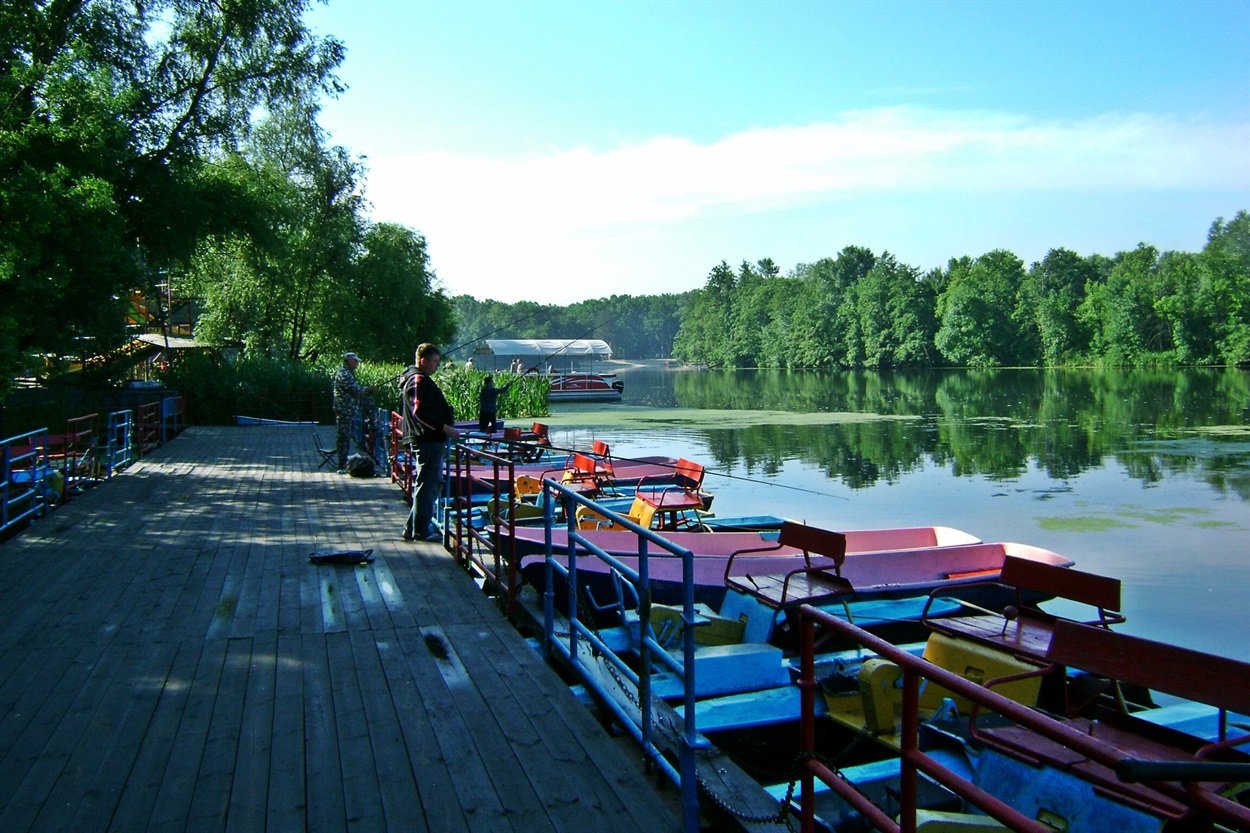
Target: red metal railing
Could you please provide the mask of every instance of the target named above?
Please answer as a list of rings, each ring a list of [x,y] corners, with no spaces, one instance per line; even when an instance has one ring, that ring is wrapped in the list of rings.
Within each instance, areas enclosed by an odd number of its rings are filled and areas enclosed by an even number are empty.
[[[65,480],[66,496],[72,491],[80,492],[88,485],[100,479],[100,462],[98,456],[98,414],[93,414],[67,419],[65,432],[63,436],[64,444],[60,452],[62,469]]]
[[[916,830],[917,772],[921,772],[1012,829],[1032,833],[1054,833],[1050,827],[1020,814],[1013,807],[947,769],[919,748],[919,680],[926,679],[1096,762],[1114,769],[1124,758],[1124,751],[913,655],[845,621],[805,604],[800,610],[801,673],[799,683],[802,701],[800,736],[803,765],[801,805],[802,830],[807,833],[815,829],[814,778],[819,779],[866,818],[877,830],[910,833]],[[815,626],[828,628],[899,666],[902,672],[902,723],[900,743],[900,811],[898,823],[816,758],[815,703],[818,685],[815,673]],[[1219,795],[1177,783],[1152,782],[1150,787],[1190,807],[1201,807],[1207,814],[1238,829],[1250,829],[1250,809]]]
[[[161,403],[157,401],[141,405],[136,410],[135,435],[135,443],[137,454],[141,457],[161,444]]]
[[[388,438],[391,481],[399,485],[405,495],[411,498],[415,468],[415,462],[412,458],[410,451],[402,442],[404,428],[402,415],[393,411],[389,414],[389,433]]]
[[[462,444],[456,444],[449,486],[451,527],[453,550],[458,560],[467,567],[471,565],[481,572],[503,598],[507,615],[511,617],[515,615],[520,582],[515,549],[515,461]],[[479,465],[479,471],[491,474],[493,484],[490,498],[494,511],[488,512],[485,525],[480,530],[475,523],[473,504],[474,487],[473,470],[475,460]],[[481,553],[489,553],[492,557],[488,561]]]

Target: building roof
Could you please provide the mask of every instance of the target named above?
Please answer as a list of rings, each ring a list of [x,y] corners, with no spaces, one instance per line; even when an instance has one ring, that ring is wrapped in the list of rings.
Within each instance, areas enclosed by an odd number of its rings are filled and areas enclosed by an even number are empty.
[[[567,356],[589,356],[606,359],[612,356],[611,348],[605,341],[596,339],[486,339],[485,344],[488,351],[494,355],[551,358],[562,355]]]

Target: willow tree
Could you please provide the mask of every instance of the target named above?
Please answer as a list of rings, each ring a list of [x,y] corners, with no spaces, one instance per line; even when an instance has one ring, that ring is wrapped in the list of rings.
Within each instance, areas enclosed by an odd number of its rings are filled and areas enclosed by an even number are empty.
[[[334,73],[344,54],[340,42],[312,36],[302,22],[307,0],[234,0],[228,3],[202,3],[183,0],[10,0],[0,5],[0,279],[0,370],[5,380],[29,364],[33,354],[64,354],[87,342],[102,351],[122,339],[122,307],[129,290],[148,283],[189,256],[206,227],[218,221],[232,200],[202,173],[205,160],[235,148],[250,132],[254,113],[339,90]]]

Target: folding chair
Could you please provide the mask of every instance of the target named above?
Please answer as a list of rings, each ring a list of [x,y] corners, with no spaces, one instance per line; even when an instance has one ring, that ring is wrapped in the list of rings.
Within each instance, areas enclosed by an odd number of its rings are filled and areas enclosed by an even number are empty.
[[[316,450],[322,459],[318,466],[318,469],[335,462],[334,458],[337,452],[336,448],[327,449],[322,446],[319,434],[315,429],[311,434],[313,434]]]

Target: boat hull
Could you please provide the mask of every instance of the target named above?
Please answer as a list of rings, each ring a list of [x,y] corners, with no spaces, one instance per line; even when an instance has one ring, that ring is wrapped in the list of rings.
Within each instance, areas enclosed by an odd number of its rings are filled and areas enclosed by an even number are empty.
[[[906,528],[846,531],[847,555],[840,574],[854,586],[854,600],[918,596],[936,589],[993,580],[1008,554],[1068,567],[1072,559],[1040,548],[1014,543],[982,543],[962,531],[941,527]],[[765,532],[675,532],[664,536],[693,554],[694,600],[718,610],[726,594],[725,571],[730,558],[736,551],[771,546]],[[805,566],[803,551],[773,543],[768,551],[739,555],[732,564],[734,576],[778,574]],[[653,551],[647,562],[653,603],[680,604],[682,596],[683,566],[681,557]],[[545,586],[544,532],[542,528],[517,529],[513,532],[520,569],[526,580],[540,588]],[[638,570],[638,542],[633,533],[616,531],[584,532],[588,539],[631,569]],[[576,563],[581,578],[600,599],[612,586],[609,568],[599,559],[582,551]],[[567,565],[567,532],[559,529],[552,532],[553,555],[559,563]],[[831,559],[812,555],[811,566],[832,566]],[[511,554],[506,535],[502,551]]]
[[[548,401],[620,401],[623,394],[623,384],[611,374],[581,373],[558,374],[551,378],[551,385],[548,395]]]

